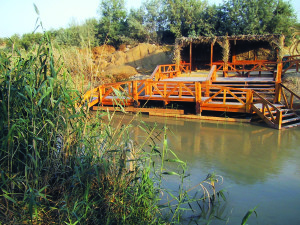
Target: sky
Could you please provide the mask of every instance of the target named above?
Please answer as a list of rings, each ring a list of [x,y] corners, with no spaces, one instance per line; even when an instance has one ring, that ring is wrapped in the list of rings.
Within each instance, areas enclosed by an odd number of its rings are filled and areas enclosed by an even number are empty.
[[[9,37],[15,34],[21,34],[33,32],[35,28],[37,17],[33,4],[37,6],[44,29],[48,30],[52,29],[67,28],[73,21],[79,24],[90,18],[99,18],[98,10],[100,4],[100,0],[0,0],[0,37]],[[143,0],[125,0],[127,9],[134,8],[138,8]],[[290,0],[291,3],[298,17],[298,23],[300,20],[300,0]],[[209,0],[209,2],[218,4],[222,2],[222,0]]]

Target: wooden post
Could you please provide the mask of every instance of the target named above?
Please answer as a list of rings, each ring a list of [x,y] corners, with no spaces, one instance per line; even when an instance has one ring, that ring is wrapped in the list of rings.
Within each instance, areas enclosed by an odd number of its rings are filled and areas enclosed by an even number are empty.
[[[192,42],[190,42],[190,72],[191,74],[192,66]]]
[[[213,43],[211,43],[211,53],[210,66],[212,69],[213,61]]]
[[[137,81],[132,81],[132,90],[134,102],[134,107],[138,107],[139,105],[138,96]]]
[[[228,62],[224,62],[223,71],[224,78],[225,77],[229,76],[228,75]]]
[[[295,95],[291,94],[290,99],[290,109],[293,109],[294,96]]]
[[[274,102],[272,103],[277,103],[281,101],[281,93],[282,89],[281,88],[280,83],[276,83],[275,86],[275,93]]]
[[[277,83],[281,83],[282,68],[282,62],[281,61],[277,63],[277,71],[275,81]]]
[[[251,90],[248,90],[246,94],[246,112],[249,113],[251,112],[251,105],[253,101],[253,94]]]
[[[103,85],[99,86],[98,93],[99,91],[99,102],[102,106],[103,102]]]
[[[235,63],[236,61],[236,41],[235,41],[233,46],[232,47],[232,62]]]
[[[145,83],[145,95],[150,95],[150,87],[149,87],[151,83],[151,79],[147,79]]]
[[[277,111],[276,116],[276,124],[278,129],[281,129],[282,121],[282,111]]]
[[[197,115],[201,115],[201,100],[202,96],[201,93],[201,83],[199,82],[195,82],[195,93],[196,109],[196,113]]]

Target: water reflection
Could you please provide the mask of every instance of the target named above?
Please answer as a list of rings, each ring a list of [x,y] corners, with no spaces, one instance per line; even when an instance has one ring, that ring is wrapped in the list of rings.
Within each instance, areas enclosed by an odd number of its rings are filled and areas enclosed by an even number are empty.
[[[288,151],[297,147],[296,141],[300,138],[299,129],[294,129],[282,131],[247,124],[243,124],[216,122],[207,122],[191,120],[190,121],[179,119],[145,117],[141,118],[150,125],[159,124],[158,131],[166,124],[169,130],[168,135],[168,141],[172,150],[174,150],[181,159],[188,162],[192,170],[206,171],[212,169],[218,171],[222,171],[223,175],[237,183],[244,184],[253,184],[265,181],[271,175],[275,175],[279,173],[286,159],[293,157],[293,151]],[[142,137],[140,129],[136,129],[135,134],[135,138],[137,142]]]
[[[144,121],[150,126],[158,125],[157,131],[161,141],[162,139],[161,128],[167,124],[168,130],[168,142],[171,148],[178,156],[182,160],[188,163],[191,175],[190,184],[193,185],[204,179],[207,174],[214,171],[218,174],[223,176],[225,180],[225,185],[230,194],[226,214],[230,220],[229,224],[240,224],[242,218],[247,211],[257,205],[259,205],[258,212],[260,216],[256,219],[251,218],[248,222],[263,224],[284,224],[288,221],[289,224],[300,224],[300,219],[297,213],[300,209],[300,151],[299,147],[300,141],[300,135],[299,128],[279,131],[265,127],[239,123],[212,122],[142,116],[133,122],[132,134],[135,141],[139,143],[148,135],[138,127],[140,120]],[[132,117],[122,117],[122,123],[128,122]],[[225,224],[215,220],[212,224]]]

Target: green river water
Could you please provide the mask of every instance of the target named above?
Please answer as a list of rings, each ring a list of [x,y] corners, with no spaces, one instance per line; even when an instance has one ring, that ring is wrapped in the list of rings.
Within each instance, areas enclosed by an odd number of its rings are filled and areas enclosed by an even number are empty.
[[[257,217],[253,213],[246,224],[270,224],[274,225],[293,224],[300,224],[300,127],[281,131],[257,125],[238,123],[232,123],[201,121],[170,118],[140,116],[137,118],[153,126],[155,122],[159,129],[166,125],[169,130],[167,138],[169,146],[181,160],[187,162],[188,171],[191,175],[188,179],[188,183],[192,186],[203,180],[208,173],[214,172],[225,179],[221,187],[226,189],[227,201],[217,208],[215,215],[225,220],[214,219],[210,224],[240,224],[246,212],[256,206]],[[135,141],[143,140],[143,132],[132,129]],[[169,188],[178,188],[175,182],[171,179],[166,181]],[[130,116],[119,116],[121,120],[128,121]],[[186,220],[185,224],[197,224],[191,220]]]

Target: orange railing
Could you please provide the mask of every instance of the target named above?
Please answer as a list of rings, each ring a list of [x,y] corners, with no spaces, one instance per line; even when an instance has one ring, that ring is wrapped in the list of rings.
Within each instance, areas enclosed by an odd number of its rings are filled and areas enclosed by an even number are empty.
[[[191,73],[191,63],[187,63],[182,61],[181,63],[180,61],[179,68],[181,72],[183,72],[187,73]]]
[[[213,103],[218,103],[220,107],[226,107],[226,105],[235,105],[237,102],[241,111],[249,112],[252,99],[251,91],[249,90],[234,88],[230,88],[222,86],[207,84],[202,84],[199,82],[166,81],[155,81],[148,79],[149,80],[144,80],[121,82],[110,84],[101,85],[93,90],[87,92],[83,97],[84,101],[88,102],[88,107],[98,104],[99,105],[115,105],[119,104],[125,106],[134,105],[138,105],[140,100],[152,100],[163,101],[167,103],[171,101],[178,101],[195,102],[201,104],[201,106],[205,107]],[[239,94],[233,93],[238,92]]]
[[[201,88],[203,88],[205,92],[205,98],[202,99],[204,100],[202,103],[203,107],[206,104],[211,103],[218,104],[220,108],[221,107],[226,107],[226,105],[236,105],[236,107],[242,109],[240,110],[249,113],[251,109],[251,105],[253,101],[253,97],[252,92],[251,90],[248,90],[236,88],[231,88],[223,86],[215,85],[205,85]]]
[[[243,76],[245,75],[249,77],[251,72],[259,72],[259,75],[261,75],[261,72],[269,72],[273,74],[274,75],[277,68],[277,62],[273,62],[265,60],[260,60],[262,61],[241,61],[233,63],[228,63],[228,72],[236,72],[239,76]]]
[[[255,104],[252,104],[252,110],[256,113],[270,126],[277,129],[281,129],[282,123],[282,111],[273,104],[271,103],[260,95],[257,92],[253,91],[253,96],[254,96],[259,99],[257,101]]]
[[[283,99],[283,102],[282,103],[287,107],[285,108],[294,109],[294,100],[295,96],[300,102],[300,96],[295,93],[285,86],[283,84],[279,83],[280,84],[276,84],[276,99],[275,101],[280,103]]]
[[[211,69],[207,77],[205,82],[206,84],[210,84],[214,81],[215,81],[217,76],[216,71],[217,73],[217,69],[216,65],[213,65],[211,68]]]
[[[177,98],[173,100],[182,100],[183,98],[187,100],[188,102],[188,98],[194,98],[195,96],[195,82],[190,82],[168,81],[157,81],[147,80],[145,81],[137,81],[141,83],[137,86],[139,87],[143,87],[138,90],[139,99],[148,99],[149,97],[152,99],[162,98],[166,100],[172,101],[172,98],[176,97]],[[141,96],[142,92],[145,95]]]
[[[158,65],[152,74],[150,78],[156,81],[163,80],[163,79],[172,78],[178,76],[180,73],[180,71],[177,65],[175,64],[168,64],[166,65]]]
[[[191,64],[189,63],[185,63],[181,62],[178,67],[176,64],[158,65],[153,72],[150,78],[151,79],[156,81],[163,80],[169,78],[177,77],[178,76],[182,74],[180,73],[190,73],[191,69]]]
[[[223,70],[226,75],[229,72],[233,72],[237,73],[238,76],[250,76],[250,73],[255,72],[259,72],[259,76],[263,72],[269,72],[273,74],[275,77],[275,72],[277,68],[277,62],[275,62],[264,60],[248,61],[243,61],[229,62],[226,64],[223,62],[217,63],[213,63],[213,65],[216,65],[216,71],[218,71]]]
[[[133,103],[134,101],[133,94],[134,96],[133,89],[133,82],[131,81],[128,81],[124,82],[120,82],[109,84],[107,84],[101,85],[85,93],[85,94],[82,98],[82,102],[88,102],[88,107],[90,107],[97,104],[103,105],[104,104],[116,104],[129,105]]]
[[[287,56],[283,57],[282,64],[283,62],[283,69],[282,73],[284,73],[291,69],[296,69],[296,72],[299,72],[300,56],[300,55],[296,55],[292,56]]]

